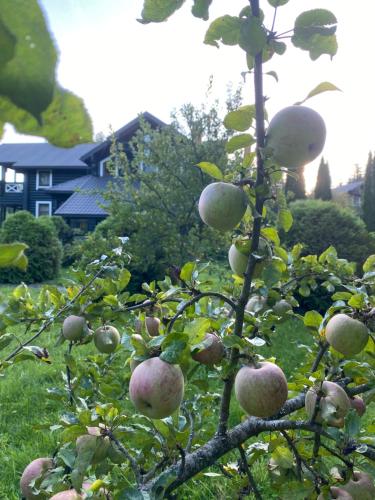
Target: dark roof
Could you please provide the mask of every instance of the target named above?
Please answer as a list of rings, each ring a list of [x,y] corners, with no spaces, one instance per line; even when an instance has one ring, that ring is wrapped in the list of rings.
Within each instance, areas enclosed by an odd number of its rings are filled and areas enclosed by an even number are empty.
[[[101,178],[91,175],[86,175],[57,184],[45,190],[56,193],[71,193],[78,190],[89,190],[102,189]],[[107,179],[105,183],[107,183]]]
[[[71,168],[82,167],[87,168],[87,164],[81,160],[82,156],[97,146],[95,143],[77,145],[71,148],[60,148],[47,143],[22,143],[20,144],[4,144],[0,145],[0,164],[16,168],[32,168],[39,167],[58,168],[56,167]]]
[[[108,176],[104,177],[99,177],[88,175],[75,179],[77,187],[79,186],[80,191],[74,192],[54,213],[54,215],[69,216],[99,216],[103,217],[109,214],[99,205],[105,205],[106,201],[100,193],[100,191],[104,191],[108,182],[112,179]],[[62,186],[65,184],[69,184],[70,181],[56,186],[54,187]]]
[[[135,132],[140,126],[140,121],[142,118],[150,123],[153,127],[164,127],[168,125],[147,111],[138,115],[138,117],[134,119],[130,122],[115,132],[114,135],[117,140],[125,141],[129,139]],[[112,136],[109,136],[107,139],[82,156],[82,159],[85,161],[94,154],[103,149],[110,148],[112,141]]]
[[[363,180],[358,180],[345,184],[346,185],[341,185],[333,189],[332,191],[337,194],[344,193],[349,193],[357,191],[359,191],[362,186],[364,182]]]

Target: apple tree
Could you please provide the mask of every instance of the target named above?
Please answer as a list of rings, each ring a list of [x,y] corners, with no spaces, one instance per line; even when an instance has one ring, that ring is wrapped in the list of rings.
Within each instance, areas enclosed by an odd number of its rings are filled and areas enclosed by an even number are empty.
[[[37,457],[26,467],[20,482],[24,498],[90,498],[143,499],[174,498],[185,483],[211,467],[216,467],[261,500],[263,487],[254,479],[253,466],[258,462],[267,463],[274,489],[281,498],[328,498],[357,499],[374,498],[374,425],[368,417],[374,397],[375,255],[368,256],[360,276],[352,263],[340,258],[332,246],[319,255],[305,255],[299,243],[288,249],[280,245],[279,231],[289,231],[293,221],[283,194],[282,179],[318,156],[322,151],[326,131],[322,117],[303,103],[280,110],[266,127],[263,87],[264,65],[287,50],[285,40],[290,37],[292,45],[308,52],[313,60],[336,53],[336,18],[329,10],[316,9],[300,13],[288,34],[276,32],[276,19],[287,0],[264,0],[275,10],[270,26],[257,0],[250,0],[237,16],[225,15],[211,22],[204,42],[237,46],[243,50],[254,85],[254,102],[229,112],[223,124],[235,132],[226,145],[228,154],[239,152],[235,166],[224,170],[208,160],[198,165],[215,180],[204,189],[197,208],[203,221],[216,230],[232,233],[233,241],[228,254],[233,279],[213,287],[205,262],[190,261],[181,268],[173,284],[170,278],[143,284],[139,293],[130,293],[126,237],[107,255],[103,255],[80,271],[66,287],[44,286],[36,301],[22,284],[1,305],[0,344],[8,350],[1,363],[2,371],[23,360],[50,362],[50,355],[43,346],[43,333],[54,325],[62,326],[56,344],[66,349],[63,385],[49,389],[49,396],[61,401],[63,411],[60,420],[49,430],[58,433],[59,447],[48,457]],[[300,360],[287,376],[273,347],[286,322],[309,329],[311,345],[299,345]],[[144,23],[165,21],[184,1],[145,0],[141,18]],[[332,292],[332,303],[323,316],[315,310],[300,312],[295,295],[308,296],[319,292],[320,287]],[[210,1],[194,1],[193,15],[207,20]],[[22,341],[10,332],[14,324],[22,325],[28,337]],[[326,81],[310,92],[307,97],[336,88]],[[4,265],[18,263],[24,248],[19,247],[19,257],[11,255]]]

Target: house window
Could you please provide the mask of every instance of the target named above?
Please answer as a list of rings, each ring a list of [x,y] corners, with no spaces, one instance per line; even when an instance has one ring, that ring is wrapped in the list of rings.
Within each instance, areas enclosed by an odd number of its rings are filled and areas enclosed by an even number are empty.
[[[52,214],[52,202],[50,201],[37,201],[36,204],[36,209],[35,213],[36,217],[47,215],[47,216],[51,216]]]
[[[48,188],[52,186],[52,171],[50,170],[39,170],[37,171],[36,180],[36,189],[41,189]]]
[[[13,169],[7,168],[5,171],[5,182],[10,183],[23,183],[24,181],[24,174],[17,172]],[[3,172],[2,175],[1,180],[3,180]],[[2,169],[3,171],[3,166]]]

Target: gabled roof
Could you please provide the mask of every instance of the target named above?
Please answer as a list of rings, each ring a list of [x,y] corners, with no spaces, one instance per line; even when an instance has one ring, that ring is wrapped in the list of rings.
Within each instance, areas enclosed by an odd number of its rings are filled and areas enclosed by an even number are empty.
[[[115,132],[114,135],[117,140],[125,142],[131,138],[135,132],[140,126],[141,119],[145,120],[155,127],[164,127],[168,125],[147,111],[138,115],[138,117],[134,119],[130,122]],[[99,144],[95,147],[82,156],[83,161],[86,161],[88,158],[102,150],[109,149],[112,143],[112,136],[109,136],[106,140]]]
[[[45,190],[50,192],[57,193],[71,193],[78,190],[95,190],[99,189],[100,190],[104,189],[108,181],[107,177],[103,178],[91,175],[86,175],[57,184]],[[105,182],[101,180],[105,178]]]
[[[81,190],[73,193],[54,213],[54,215],[69,216],[99,216],[103,217],[109,214],[99,205],[105,205],[106,202],[100,192],[105,190],[108,182],[112,180],[109,176],[103,177],[99,177],[88,175],[73,180],[76,182],[76,188]],[[69,184],[70,181],[54,186],[54,188],[61,188],[59,192],[67,192],[67,190],[63,191],[61,189],[64,185]]]
[[[333,189],[332,191],[336,193],[350,193],[356,191],[360,189],[364,182],[363,178],[360,180],[355,181],[345,184],[346,185],[341,185]]]
[[[78,167],[87,168],[87,164],[81,160],[82,156],[97,146],[95,143],[77,145],[71,148],[60,148],[47,143],[23,143],[19,144],[4,144],[0,145],[0,164],[15,168],[25,168],[25,169],[38,167],[47,168],[55,168],[59,167],[68,168],[76,168]]]

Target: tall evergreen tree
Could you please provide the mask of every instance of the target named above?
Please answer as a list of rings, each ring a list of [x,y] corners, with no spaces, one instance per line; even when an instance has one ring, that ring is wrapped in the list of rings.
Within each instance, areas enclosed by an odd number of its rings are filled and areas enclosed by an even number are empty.
[[[293,172],[293,175],[287,175],[285,186],[285,191],[288,199],[292,201],[299,199],[305,199],[306,197],[305,187],[304,170],[304,166],[297,168],[297,170]]]
[[[375,231],[375,159],[370,151],[368,158],[365,174],[364,180],[362,209],[363,211],[363,218],[366,224],[368,231]]]
[[[328,162],[325,162],[323,156],[322,158],[319,167],[318,171],[316,184],[314,192],[314,199],[330,200],[332,199],[331,184],[331,179]]]

